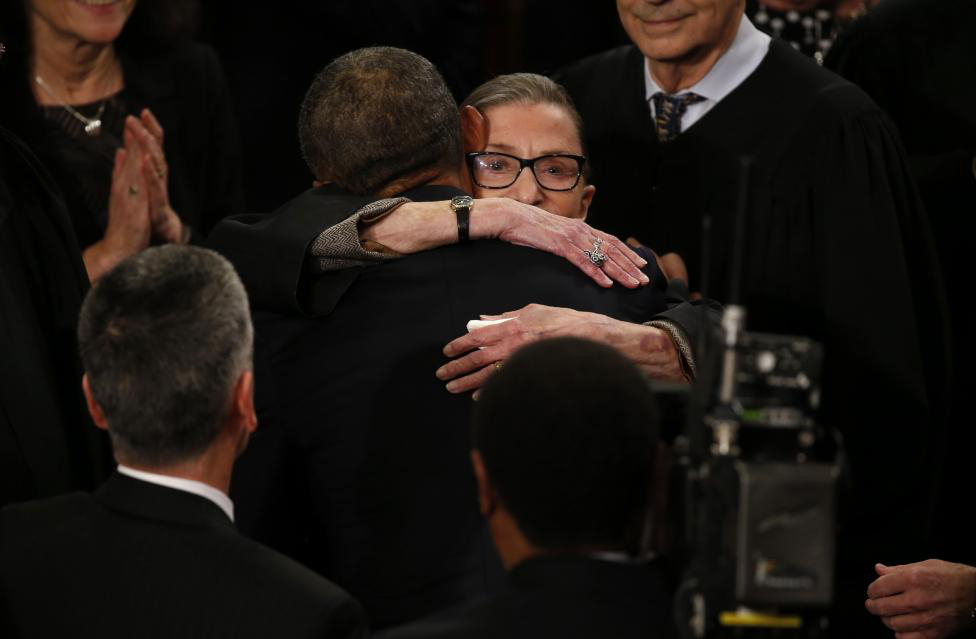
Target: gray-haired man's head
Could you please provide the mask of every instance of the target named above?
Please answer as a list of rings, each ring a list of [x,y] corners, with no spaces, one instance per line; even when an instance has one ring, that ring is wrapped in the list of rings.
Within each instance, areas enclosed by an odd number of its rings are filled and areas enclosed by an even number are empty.
[[[299,119],[299,135],[302,153],[317,180],[334,183],[355,194],[374,194],[395,180],[431,169],[457,169],[462,164],[462,142],[457,104],[436,68],[422,56],[402,49],[387,47],[371,47],[350,52],[334,60],[317,75],[304,98]]]
[[[105,417],[116,456],[131,464],[161,466],[190,460],[206,450],[217,437],[231,403],[234,389],[243,372],[251,370],[253,333],[246,293],[233,267],[218,254],[198,247],[165,246],[149,249],[125,260],[96,283],[82,305],[78,332],[80,353],[91,393]]]

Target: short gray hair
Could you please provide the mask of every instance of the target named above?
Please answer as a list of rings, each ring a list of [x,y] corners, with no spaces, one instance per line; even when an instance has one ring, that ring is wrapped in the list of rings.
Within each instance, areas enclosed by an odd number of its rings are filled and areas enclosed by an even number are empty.
[[[462,142],[457,104],[436,68],[420,55],[394,47],[371,47],[350,52],[332,61],[314,79],[302,103],[299,119],[299,139],[304,159],[317,179],[333,183],[355,194],[374,194],[398,178],[410,176],[431,168],[461,168]]]
[[[110,437],[117,454],[129,462],[157,466],[189,460],[203,452],[216,438],[229,406],[231,393],[239,376],[252,367],[253,331],[245,288],[229,262],[212,251],[196,247],[170,245],[148,249],[125,260],[95,283],[82,305],[78,329],[79,349],[93,395],[107,418]]]
[[[515,73],[500,75],[482,84],[471,92],[462,102],[462,106],[472,106],[484,113],[488,108],[508,104],[550,104],[563,108],[571,118],[576,128],[580,143],[585,155],[585,145],[582,119],[570,96],[563,86],[547,77],[532,73]]]

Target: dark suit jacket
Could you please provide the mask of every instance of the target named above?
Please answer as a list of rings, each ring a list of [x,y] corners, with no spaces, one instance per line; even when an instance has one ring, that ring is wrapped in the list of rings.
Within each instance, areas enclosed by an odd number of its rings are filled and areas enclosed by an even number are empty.
[[[93,494],[74,493],[44,501],[24,503],[0,511],[0,635],[6,638],[29,637],[353,637],[366,634],[361,607],[342,590],[283,556],[240,535],[225,514],[206,498],[115,474]]]
[[[356,271],[337,301],[334,273],[311,278],[301,287],[302,309],[314,315],[335,306],[331,313],[309,318],[297,312],[256,311],[256,381],[260,427],[235,472],[233,490],[243,531],[290,553],[350,591],[363,602],[373,627],[402,623],[485,592],[494,576],[502,577],[478,514],[474,479],[470,468],[468,423],[472,402],[469,395],[450,395],[433,373],[444,362],[443,345],[465,332],[465,323],[481,314],[515,310],[531,302],[572,307],[633,321],[646,319],[665,308],[664,281],[652,259],[648,270],[653,284],[638,290],[600,288],[566,260],[534,250],[493,241],[444,247]],[[245,262],[247,251],[240,250],[235,259],[250,291],[261,285],[247,276],[268,279],[268,272]],[[442,200],[459,192],[442,187],[427,187],[407,194],[415,200]],[[315,216],[300,204],[317,202],[301,198],[278,216]]]
[[[80,389],[81,366],[77,355],[76,334],[79,308],[89,285],[71,223],[59,190],[32,152],[4,128],[0,128],[0,362],[0,505],[73,491],[93,489],[106,475],[107,437],[91,425]]]
[[[675,636],[670,591],[663,576],[654,564],[623,564],[583,557],[551,556],[531,559],[520,564],[511,571],[506,592],[457,607],[415,623],[381,633],[382,639],[444,639],[455,638],[476,639],[557,637],[561,639],[608,638],[662,639]]]

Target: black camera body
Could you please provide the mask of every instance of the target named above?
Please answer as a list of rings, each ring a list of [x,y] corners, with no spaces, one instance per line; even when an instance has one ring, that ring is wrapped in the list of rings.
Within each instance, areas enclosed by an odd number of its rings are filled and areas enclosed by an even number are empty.
[[[685,571],[675,602],[677,623],[684,636],[703,638],[723,636],[820,636],[827,625],[826,613],[832,602],[836,535],[836,493],[840,472],[839,451],[830,433],[815,422],[819,403],[822,348],[808,338],[744,332],[744,309],[729,305],[723,314],[721,344],[699,368],[699,378],[688,400],[685,429],[673,442],[676,462],[670,501],[677,509],[676,522],[678,549]]]

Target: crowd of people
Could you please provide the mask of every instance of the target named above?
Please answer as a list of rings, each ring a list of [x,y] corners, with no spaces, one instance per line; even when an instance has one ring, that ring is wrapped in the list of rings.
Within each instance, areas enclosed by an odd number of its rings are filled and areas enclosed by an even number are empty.
[[[434,63],[402,47],[374,46],[347,51],[310,77],[294,123],[310,186],[270,212],[246,210],[234,100],[214,50],[190,40],[194,4],[156,0],[15,0],[0,12],[0,502],[0,630],[2,636],[313,636],[320,637],[679,636],[685,621],[672,612],[676,576],[665,545],[668,431],[649,381],[694,386],[725,302],[745,306],[749,330],[810,337],[825,349],[819,421],[841,434],[845,456],[829,634],[839,637],[944,637],[976,627],[976,559],[958,507],[967,494],[964,446],[972,441],[957,406],[971,385],[968,311],[958,283],[969,237],[955,212],[976,206],[976,85],[956,71],[976,62],[976,9],[964,0],[882,0],[878,3],[718,0],[616,0],[627,44],[562,66],[549,76],[523,72],[498,74],[457,100]],[[755,11],[825,12],[854,22],[813,57],[770,31]],[[915,53],[894,60],[878,52],[907,44]],[[744,234],[733,215],[745,198]]]

